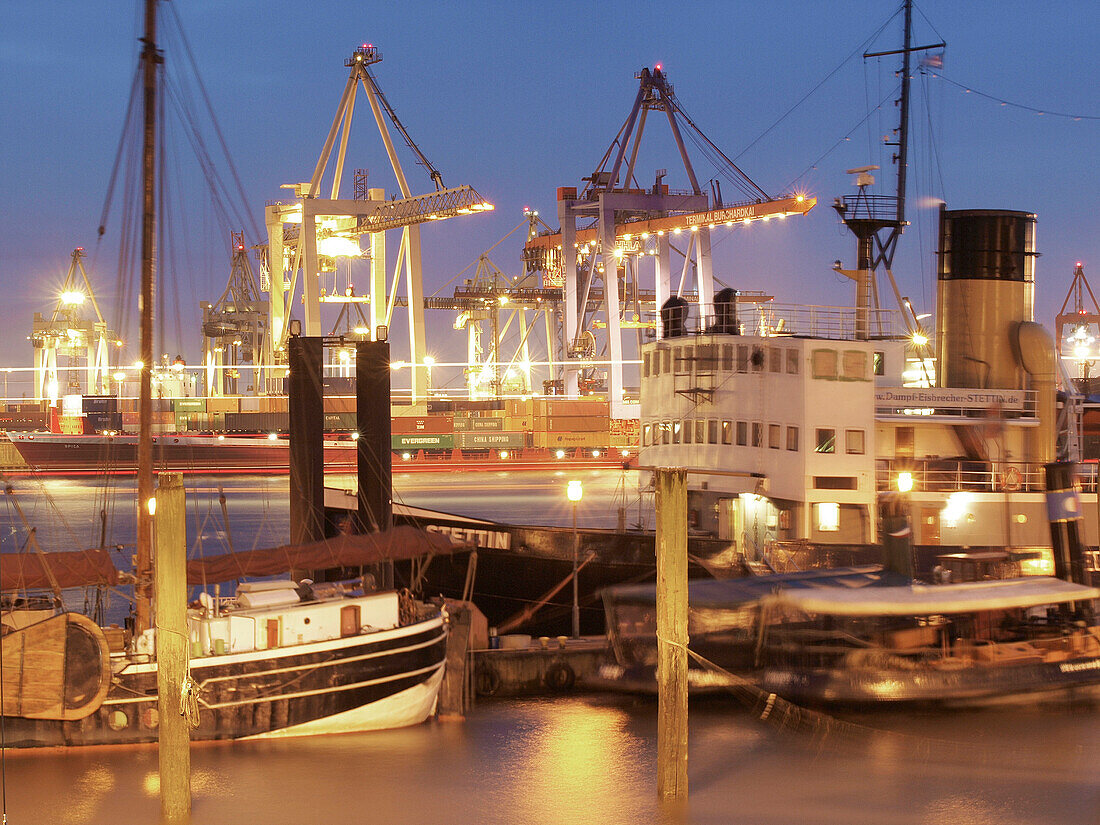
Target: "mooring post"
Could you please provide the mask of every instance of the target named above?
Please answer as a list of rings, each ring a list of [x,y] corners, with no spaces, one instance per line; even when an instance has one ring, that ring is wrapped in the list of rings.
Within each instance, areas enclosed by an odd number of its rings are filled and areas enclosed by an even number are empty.
[[[159,767],[162,822],[173,824],[189,822],[191,809],[189,721],[182,715],[182,688],[188,674],[189,636],[186,619],[186,546],[185,499],[181,473],[161,473],[155,496],[154,528],[155,532],[155,580],[156,658],[157,662]]]
[[[659,702],[658,721],[658,794],[661,799],[685,799],[688,794],[688,697],[687,674],[688,666],[687,513],[686,472],[683,468],[656,470],[656,551],[657,573],[656,607],[657,615],[657,677]]]

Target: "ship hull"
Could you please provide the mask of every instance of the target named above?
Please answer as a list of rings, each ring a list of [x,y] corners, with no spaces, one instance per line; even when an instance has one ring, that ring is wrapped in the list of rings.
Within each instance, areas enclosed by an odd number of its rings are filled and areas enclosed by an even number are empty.
[[[198,687],[198,727],[191,731],[191,741],[224,740],[361,731],[408,726],[423,722],[432,712],[442,679],[446,652],[446,631],[442,618],[438,617],[385,631],[289,647],[191,659],[190,675]],[[109,693],[96,711],[77,722],[4,717],[7,747],[79,746],[147,743],[158,740],[158,720],[155,664],[131,662],[117,671]]]
[[[225,473],[237,474],[250,473],[284,474],[289,472],[289,442],[285,439],[271,439],[261,436],[159,435],[153,437],[153,465],[156,470],[200,474]],[[73,435],[50,433],[11,433],[7,435],[30,471],[42,474],[74,475],[87,474],[134,474],[137,467],[137,436]],[[566,455],[559,458],[555,450],[521,450],[502,453],[487,451],[449,451],[393,453],[393,468],[402,472],[494,469],[520,471],[565,464],[571,469],[594,469],[621,468],[624,462],[619,458]],[[355,441],[325,440],[324,445],[325,471],[331,473],[355,473],[357,469],[357,450]]]

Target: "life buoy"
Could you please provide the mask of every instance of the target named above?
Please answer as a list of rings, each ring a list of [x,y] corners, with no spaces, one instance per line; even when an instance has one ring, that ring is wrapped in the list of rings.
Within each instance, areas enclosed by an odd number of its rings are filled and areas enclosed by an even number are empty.
[[[555,692],[563,692],[569,690],[575,685],[576,677],[575,673],[569,664],[562,662],[555,662],[549,666],[544,675],[543,679],[546,687]]]
[[[478,695],[485,696],[494,696],[501,686],[501,677],[498,671],[490,665],[480,665],[475,672],[475,690]]]
[[[1002,480],[1001,485],[1003,490],[1010,491],[1014,491],[1020,489],[1022,477],[1019,468],[1014,466],[1008,466],[1002,472]]]

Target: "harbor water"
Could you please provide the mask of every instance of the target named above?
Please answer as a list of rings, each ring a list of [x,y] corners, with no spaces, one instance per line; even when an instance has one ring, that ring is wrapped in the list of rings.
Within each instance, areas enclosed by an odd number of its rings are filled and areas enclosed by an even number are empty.
[[[787,731],[753,718],[730,702],[711,700],[691,708],[689,755],[689,799],[685,805],[660,805],[656,795],[656,702],[647,698],[600,695],[541,700],[482,703],[462,723],[436,722],[405,730],[264,742],[219,743],[192,748],[193,822],[197,825],[229,823],[321,823],[523,823],[625,823],[732,823],[854,825],[1063,825],[1100,822],[1100,718],[1097,714],[1039,708],[914,716],[878,714],[858,719],[864,734],[838,742]],[[156,823],[159,818],[157,751],[148,747],[8,754],[5,765],[9,823]]]
[[[1100,711],[1093,707],[1027,706],[978,711],[851,714],[810,734],[774,715],[763,721],[728,696],[692,702],[689,750],[690,799],[683,805],[660,804],[656,794],[656,700],[608,693],[530,700],[481,702],[463,722],[433,722],[405,730],[284,740],[205,744],[192,749],[193,823],[560,823],[866,823],[870,825],[1010,825],[1100,823]],[[4,762],[4,799],[9,823],[71,823],[158,822],[157,753],[153,747],[7,751]],[[410,504],[516,522],[566,525],[573,515],[563,493],[568,475],[469,473],[436,477],[396,474],[397,499]],[[288,532],[286,477],[188,478],[188,542],[193,551],[221,552],[230,538],[237,549],[285,543]],[[98,544],[101,511],[106,512],[110,541],[126,545],[132,526],[126,479],[113,482],[123,494],[112,508],[95,480],[15,480],[16,492],[46,551]],[[621,503],[622,473],[584,473],[585,495],[577,515],[582,525],[614,526]],[[25,541],[25,532],[9,506],[0,545],[8,553]],[[628,522],[638,519],[638,505],[627,494]],[[227,497],[228,531],[221,514],[219,484]],[[351,487],[352,479],[328,479],[330,485]]]

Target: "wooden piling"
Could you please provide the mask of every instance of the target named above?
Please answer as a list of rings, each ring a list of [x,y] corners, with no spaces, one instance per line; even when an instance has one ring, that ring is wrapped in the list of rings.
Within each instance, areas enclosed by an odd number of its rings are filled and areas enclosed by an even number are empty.
[[[658,721],[658,755],[657,778],[659,799],[685,799],[688,794],[688,696],[687,673],[688,668],[687,517],[686,471],[682,469],[661,469],[655,471],[657,588],[656,595],[658,655],[657,674],[659,704]]]
[[[190,776],[190,729],[188,721],[181,713],[182,701],[181,689],[188,674],[189,638],[186,620],[186,546],[185,499],[181,473],[161,473],[156,493],[155,534],[155,566],[156,652],[157,659],[159,767],[162,822],[174,824],[189,822],[191,809]]]

